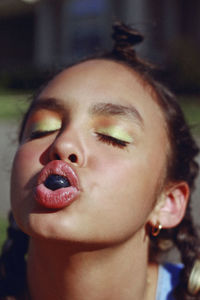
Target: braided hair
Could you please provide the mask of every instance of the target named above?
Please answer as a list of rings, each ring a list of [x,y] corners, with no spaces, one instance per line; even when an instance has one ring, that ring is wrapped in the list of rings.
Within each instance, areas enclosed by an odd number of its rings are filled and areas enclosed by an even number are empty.
[[[173,94],[157,79],[155,67],[151,64],[138,57],[133,47],[143,41],[143,37],[136,31],[121,23],[114,24],[113,36],[114,44],[112,51],[88,59],[96,58],[112,60],[126,65],[133,69],[139,76],[151,89],[154,97],[161,109],[166,120],[168,137],[171,145],[171,153],[168,158],[167,175],[167,180],[172,181],[184,181],[188,183],[191,191],[194,191],[194,183],[197,176],[199,167],[195,159],[199,152],[199,149],[192,136],[183,114]],[[191,201],[189,201],[185,215],[181,223],[175,228],[163,230],[157,238],[150,236],[150,260],[155,261],[159,255],[169,249],[172,245],[176,246],[179,251],[184,266],[180,275],[180,282],[174,291],[175,299],[180,300],[200,300],[200,283],[197,287],[194,274],[200,275],[200,245],[197,232],[194,226],[191,214]],[[27,252],[28,244],[28,236],[20,231],[15,222],[11,212],[9,218],[10,224],[8,230],[8,238],[3,247],[2,254],[0,258],[0,300],[9,299],[5,296],[15,296],[18,300],[23,295],[26,285],[26,265],[25,256]],[[19,141],[22,136],[25,124],[31,110],[31,105],[23,120],[19,137]]]

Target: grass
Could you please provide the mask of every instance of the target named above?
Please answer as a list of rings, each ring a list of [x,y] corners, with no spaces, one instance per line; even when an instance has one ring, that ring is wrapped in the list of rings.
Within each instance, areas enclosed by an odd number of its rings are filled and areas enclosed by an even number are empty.
[[[27,101],[30,96],[29,95],[22,92],[21,93],[5,92],[0,91],[0,119],[6,120],[19,119],[20,119],[26,110],[28,106],[29,102]]]
[[[6,238],[6,232],[8,224],[8,222],[5,218],[1,217],[0,218],[0,251],[1,253],[1,249],[2,245]]]
[[[199,135],[200,133],[200,95],[199,97],[189,96],[183,96],[185,97],[180,97],[180,104],[182,108],[185,115],[186,119],[191,127],[193,128],[193,132]]]

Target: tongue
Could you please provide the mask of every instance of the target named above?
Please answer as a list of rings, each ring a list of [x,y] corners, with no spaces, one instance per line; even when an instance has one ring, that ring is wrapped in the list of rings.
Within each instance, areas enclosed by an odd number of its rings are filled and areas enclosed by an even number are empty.
[[[67,187],[71,186],[70,182],[64,177],[60,175],[52,174],[45,180],[44,184],[48,189],[53,190],[53,191],[58,189]]]

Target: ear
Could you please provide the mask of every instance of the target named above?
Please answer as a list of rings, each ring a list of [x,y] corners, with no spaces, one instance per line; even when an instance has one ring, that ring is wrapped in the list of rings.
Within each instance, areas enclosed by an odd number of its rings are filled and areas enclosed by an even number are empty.
[[[186,209],[190,193],[188,184],[184,181],[180,182],[173,182],[167,185],[162,192],[152,213],[150,217],[150,222],[151,226],[156,226],[154,225],[158,223],[161,224],[163,228],[171,228],[177,226],[182,220],[185,214]]]
[[[185,214],[190,192],[189,191],[189,187],[187,183],[183,181],[184,182],[172,183],[163,191],[161,198],[162,198],[160,204],[157,205],[159,206],[158,213],[158,217],[157,221],[161,224],[163,228],[171,228],[177,226],[182,220]]]

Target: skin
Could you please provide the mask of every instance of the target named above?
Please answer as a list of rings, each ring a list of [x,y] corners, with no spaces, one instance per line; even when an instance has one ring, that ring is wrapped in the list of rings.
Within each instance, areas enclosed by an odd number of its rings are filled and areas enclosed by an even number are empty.
[[[127,67],[113,61],[99,60],[91,60],[72,67],[57,75],[39,95],[38,103],[47,102],[54,97],[62,109],[43,108],[34,112],[27,123],[23,139],[14,159],[11,184],[11,202],[15,218],[19,226],[31,237],[28,258],[28,278],[31,300],[52,299],[82,299],[118,299],[122,300],[155,299],[157,275],[157,266],[148,263],[149,236],[146,229],[148,225],[163,221],[166,228],[174,225],[167,223],[170,208],[173,193],[168,192],[168,197],[162,196],[167,193],[164,182],[169,145],[164,118],[161,110],[149,91],[134,72]],[[68,207],[51,212],[39,206],[35,201],[33,191],[37,177],[42,168],[56,157],[69,162],[79,177],[81,189],[79,198]],[[111,103],[128,107],[133,106],[136,113],[123,115],[92,109],[100,103]],[[30,139],[34,125],[43,131],[43,122],[40,117],[48,119],[55,118],[53,131],[39,138]],[[126,146],[117,146],[100,139],[98,134],[104,132],[127,142]],[[69,158],[72,153],[78,159],[72,163]],[[178,223],[184,213],[181,213],[179,219],[175,218]]]

